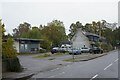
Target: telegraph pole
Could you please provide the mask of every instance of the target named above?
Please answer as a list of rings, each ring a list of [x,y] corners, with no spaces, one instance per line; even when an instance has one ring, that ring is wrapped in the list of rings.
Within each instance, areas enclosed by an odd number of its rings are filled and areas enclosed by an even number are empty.
[[[100,40],[100,50],[101,48],[101,41],[102,37],[100,36],[102,36],[101,32],[102,28],[101,30],[102,26],[102,23],[100,22],[99,30],[100,28],[99,32]],[[101,54],[101,49],[100,52]]]

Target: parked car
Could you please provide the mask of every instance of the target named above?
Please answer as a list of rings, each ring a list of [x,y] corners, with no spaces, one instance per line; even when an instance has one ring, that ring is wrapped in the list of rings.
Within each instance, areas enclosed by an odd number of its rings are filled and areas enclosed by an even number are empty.
[[[84,47],[82,47],[81,50],[82,53],[89,53],[90,52],[90,48]]]
[[[64,46],[62,45],[60,48],[60,52],[65,53],[65,52],[69,52],[70,49],[71,51],[71,46],[70,45]]]
[[[101,49],[98,47],[93,47],[90,49],[90,53],[98,54],[99,53],[103,53],[103,49]]]
[[[42,53],[46,52],[46,49],[44,49],[40,47],[39,50],[40,53]]]
[[[72,55],[76,55],[81,54],[81,50],[76,48],[74,48],[70,50],[69,51],[70,56],[72,53]]]
[[[59,47],[55,47],[51,49],[51,53],[53,54],[56,53],[60,51]]]
[[[66,47],[60,47],[59,50],[59,52],[64,53],[66,52]]]

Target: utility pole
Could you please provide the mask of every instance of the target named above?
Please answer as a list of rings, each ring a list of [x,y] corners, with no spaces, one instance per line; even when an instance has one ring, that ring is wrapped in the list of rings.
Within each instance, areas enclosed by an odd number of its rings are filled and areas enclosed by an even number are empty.
[[[101,30],[102,26],[102,23],[100,22],[99,30],[100,28],[99,32],[100,40],[100,50],[101,48],[101,41],[102,37],[100,36],[102,36],[101,32],[102,28]],[[100,52],[101,54],[101,49]]]

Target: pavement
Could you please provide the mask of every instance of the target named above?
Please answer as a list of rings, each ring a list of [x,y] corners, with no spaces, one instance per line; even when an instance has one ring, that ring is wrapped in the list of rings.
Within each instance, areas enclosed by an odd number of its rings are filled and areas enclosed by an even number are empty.
[[[36,78],[36,76],[41,74],[44,73],[45,73],[44,75],[47,74],[46,76],[41,76],[41,77],[45,78],[43,77],[48,77],[48,75],[50,70],[51,71],[53,71],[58,70],[62,68],[64,69],[64,67],[75,64],[76,63],[63,61],[64,59],[71,58],[71,55],[58,56],[54,56],[42,59],[38,58],[34,58],[32,57],[37,56],[41,54],[35,54],[33,55],[20,55],[18,56],[21,64],[25,70],[23,72],[15,73],[16,72],[11,72],[3,73],[3,80],[5,79],[14,80],[18,80],[25,79],[29,78],[33,76],[33,78]],[[83,61],[87,61],[95,58],[100,57],[104,55],[106,55],[106,53],[104,54],[99,55],[89,58],[91,57],[84,59],[83,60]],[[54,58],[56,59],[51,60],[49,59]],[[46,73],[44,72],[48,72],[48,73]]]

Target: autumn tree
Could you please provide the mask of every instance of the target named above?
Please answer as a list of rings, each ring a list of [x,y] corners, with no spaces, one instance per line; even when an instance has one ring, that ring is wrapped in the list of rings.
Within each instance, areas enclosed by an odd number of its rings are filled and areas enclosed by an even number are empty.
[[[47,38],[51,43],[51,45],[55,46],[59,46],[61,42],[65,41],[66,39],[67,41],[67,37],[65,32],[65,28],[63,22],[62,22],[58,20],[53,20],[53,21],[47,24],[47,26],[44,26],[43,30],[42,28],[42,34],[47,37]]]

